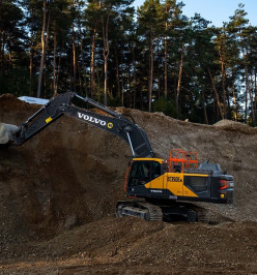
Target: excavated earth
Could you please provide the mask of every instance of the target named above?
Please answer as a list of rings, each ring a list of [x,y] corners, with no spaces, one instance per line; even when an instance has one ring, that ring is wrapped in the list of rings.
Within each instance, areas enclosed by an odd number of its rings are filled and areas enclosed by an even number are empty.
[[[230,219],[230,221],[217,224],[147,222],[132,217],[114,218],[114,210],[116,202],[125,198],[123,190],[125,172],[130,156],[130,149],[124,141],[113,135],[68,117],[64,116],[45,129],[22,146],[4,148],[0,147],[0,274],[229,274],[257,274],[257,171],[256,167],[257,145],[257,129],[226,120],[211,126],[183,122],[167,117],[160,113],[147,113],[118,107],[116,111],[133,116],[135,120],[146,132],[154,150],[159,157],[168,158],[170,148],[179,148],[189,151],[198,151],[200,159],[218,163],[235,178],[235,197],[233,206],[209,204],[204,204],[205,207]],[[40,107],[22,102],[10,95],[1,95],[0,100],[0,122],[19,125]]]

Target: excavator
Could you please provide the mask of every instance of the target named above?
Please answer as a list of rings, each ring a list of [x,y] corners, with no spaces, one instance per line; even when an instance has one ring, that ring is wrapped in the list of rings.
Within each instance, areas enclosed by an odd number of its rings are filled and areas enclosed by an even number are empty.
[[[198,152],[188,152],[178,149],[171,149],[168,160],[156,157],[145,132],[134,120],[132,117],[123,115],[88,97],[83,97],[73,92],[66,92],[50,99],[48,103],[42,107],[19,126],[0,123],[0,144],[7,146],[21,145],[37,134],[53,122],[64,115],[71,117],[94,126],[111,133],[123,139],[129,146],[131,150],[132,156],[126,172],[124,188],[128,199],[126,200],[117,202],[115,211],[116,217],[131,216],[138,217],[147,221],[172,221],[181,219],[189,222],[204,221],[206,218],[205,209],[195,204],[201,202],[232,204],[233,200],[234,183],[233,176],[229,175],[221,169],[220,164],[205,162],[199,164],[198,156]],[[104,115],[84,107],[78,107],[78,101],[87,106],[90,105],[104,112]]]

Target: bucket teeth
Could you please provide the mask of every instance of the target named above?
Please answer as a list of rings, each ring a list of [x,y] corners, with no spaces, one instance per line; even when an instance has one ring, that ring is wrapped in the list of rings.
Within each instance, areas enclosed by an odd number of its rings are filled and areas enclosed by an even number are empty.
[[[15,125],[0,123],[0,144],[5,144],[9,143],[13,141],[13,135],[18,132],[19,129],[20,128]]]

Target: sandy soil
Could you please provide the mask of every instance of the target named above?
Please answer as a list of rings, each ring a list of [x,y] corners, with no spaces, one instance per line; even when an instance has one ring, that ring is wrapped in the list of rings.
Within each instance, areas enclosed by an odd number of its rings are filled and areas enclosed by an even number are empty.
[[[168,158],[170,148],[179,148],[190,151],[198,150],[201,160],[208,159],[213,162],[217,162],[235,178],[235,201],[232,206],[205,204],[205,206],[235,221],[214,225],[181,223],[147,222],[132,218],[114,218],[114,209],[116,201],[124,199],[123,186],[125,173],[130,154],[130,150],[126,143],[117,137],[71,118],[63,117],[26,143],[20,147],[0,148],[0,274],[229,274],[257,274],[257,206],[256,177],[257,129],[229,121],[222,121],[213,126],[208,126],[178,121],[158,113],[151,114],[129,109],[117,108],[119,112],[132,115],[138,124],[146,131],[154,150],[159,157]],[[11,95],[2,95],[0,99],[0,122],[19,125],[39,108],[35,105],[30,105],[20,101]]]

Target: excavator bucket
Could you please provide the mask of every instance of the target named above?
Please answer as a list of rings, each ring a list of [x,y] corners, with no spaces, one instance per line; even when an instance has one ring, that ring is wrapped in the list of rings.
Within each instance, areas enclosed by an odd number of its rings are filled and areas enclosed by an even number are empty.
[[[7,144],[13,141],[13,138],[14,134],[18,132],[19,129],[20,128],[15,125],[0,123],[0,144]]]

